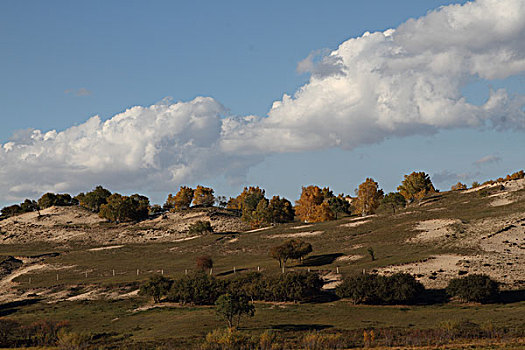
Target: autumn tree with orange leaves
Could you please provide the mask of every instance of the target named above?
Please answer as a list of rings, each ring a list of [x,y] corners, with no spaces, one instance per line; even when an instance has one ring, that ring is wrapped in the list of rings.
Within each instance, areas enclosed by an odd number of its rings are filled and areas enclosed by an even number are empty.
[[[188,209],[192,202],[194,195],[194,191],[191,187],[181,186],[177,194],[174,196],[171,194],[169,194],[165,204],[164,203],[164,208],[170,210],[175,211],[179,210]]]
[[[362,216],[373,214],[379,206],[384,195],[383,191],[378,187],[378,183],[371,178],[367,178],[363,183],[359,185],[357,198],[354,200],[353,204],[357,213],[361,213]]]
[[[322,189],[317,186],[312,185],[307,187],[303,187],[300,199],[296,201],[295,212],[303,222],[321,222],[334,219],[334,214],[332,211],[328,202],[329,195],[333,196],[332,192],[327,188]]]
[[[214,192],[215,191],[211,188],[206,187],[199,185],[198,185],[194,192],[193,205],[197,206],[212,207],[215,201]]]

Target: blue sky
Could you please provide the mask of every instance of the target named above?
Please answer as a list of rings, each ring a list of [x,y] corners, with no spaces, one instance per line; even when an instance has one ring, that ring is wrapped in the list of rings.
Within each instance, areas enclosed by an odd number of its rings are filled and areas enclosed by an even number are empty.
[[[264,118],[285,93],[291,95],[310,81],[310,74],[297,72],[298,64],[316,50],[334,50],[347,39],[360,37],[365,32],[382,32],[444,5],[466,3],[462,1],[386,1],[267,1],[263,2],[223,1],[98,1],[82,2],[60,1],[5,1],[0,3],[0,92],[1,112],[0,145],[12,142],[24,145],[28,129],[63,131],[86,122],[92,116],[99,115],[103,122],[133,106],[149,106],[169,96],[175,101],[188,102],[199,96],[211,97],[227,109],[220,112],[222,117],[256,115]],[[203,183],[213,186],[218,194],[235,195],[244,185],[257,184],[267,189],[268,194],[280,194],[296,200],[302,185],[315,184],[333,187],[336,192],[350,193],[368,176],[373,176],[387,192],[395,189],[404,174],[414,170],[424,170],[438,178],[437,186],[443,189],[460,180],[468,183],[495,177],[523,168],[525,139],[519,128],[506,127],[499,131],[489,123],[481,127],[444,126],[430,132],[386,135],[384,139],[338,147],[328,144],[317,147],[303,147],[291,152],[254,152],[260,161],[246,163],[241,175],[233,180],[224,172],[202,170],[163,186],[155,186],[120,174],[121,182],[99,175],[96,180],[118,191],[147,193],[156,202],[162,202],[170,186]],[[468,102],[478,106],[486,102],[490,89],[504,88],[511,95],[525,95],[523,71],[505,75],[503,79],[488,79],[474,76],[461,86],[461,91]],[[35,191],[12,190],[15,186],[24,187],[21,182],[1,184],[0,203],[8,203],[50,189],[71,191],[87,190],[96,185],[87,175],[85,183],[65,184],[67,179],[55,184],[51,180],[40,183],[33,178],[26,181],[36,186]],[[31,168],[32,172],[47,171],[41,178],[53,178],[53,171]],[[15,161],[7,157],[0,159],[5,170]],[[16,176],[18,170],[5,171],[4,176]],[[229,154],[222,166],[228,168]]]

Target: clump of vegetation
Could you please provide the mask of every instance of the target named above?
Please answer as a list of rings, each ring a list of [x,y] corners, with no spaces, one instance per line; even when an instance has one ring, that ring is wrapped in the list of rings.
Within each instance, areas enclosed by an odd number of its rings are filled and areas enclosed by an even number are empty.
[[[387,209],[392,210],[392,214],[395,214],[396,210],[398,210],[405,207],[406,206],[406,202],[405,197],[398,192],[391,192],[384,196],[380,203],[380,208],[385,210]]]
[[[189,225],[189,233],[193,235],[199,235],[213,232],[213,229],[210,221],[205,221],[199,220]]]
[[[149,281],[144,284],[140,286],[139,295],[145,295],[153,297],[154,302],[159,303],[162,297],[167,295],[173,283],[172,280],[161,275],[156,275],[151,277]]]
[[[20,204],[16,204],[4,207],[1,210],[0,220],[3,219],[14,216],[29,212],[39,211],[40,209],[37,202],[34,200],[27,199]]]
[[[211,188],[198,185],[194,191],[193,200],[193,206],[210,207],[214,205],[215,201],[214,190]]]
[[[385,276],[374,274],[359,274],[345,278],[341,285],[336,288],[336,294],[341,298],[347,298],[356,304],[408,304],[413,303],[424,290],[423,285],[415,279],[412,275],[404,273],[398,273],[391,276]]]
[[[404,179],[401,184],[397,189],[401,195],[405,198],[407,202],[411,202],[418,201],[422,199],[429,194],[435,193],[436,191],[430,179],[429,175],[424,172],[413,172],[408,175],[404,175]]]
[[[200,256],[196,258],[196,263],[197,269],[201,271],[205,271],[207,270],[211,272],[213,267],[213,261],[211,257],[207,255],[203,255],[205,256]]]
[[[167,199],[163,207],[166,210],[175,211],[187,209],[189,208],[193,200],[194,196],[194,191],[192,188],[185,186],[181,186],[179,190],[175,196],[169,194]]]
[[[220,296],[215,303],[216,311],[217,315],[223,319],[227,322],[228,328],[239,327],[242,316],[253,317],[255,312],[255,308],[246,295],[237,293],[227,293]]]
[[[446,290],[449,295],[465,302],[474,302],[487,303],[496,300],[499,294],[499,284],[486,275],[480,274],[473,274],[462,278],[457,278],[450,280]]]
[[[312,246],[311,244],[299,239],[291,239],[286,241],[282,244],[278,246],[273,247],[270,251],[270,256],[279,262],[279,266],[283,269],[286,265],[286,262],[290,259],[298,260],[302,261],[305,256],[312,252]]]
[[[336,349],[343,349],[347,347],[347,343],[343,338],[342,334],[338,333],[332,334],[325,334],[317,332],[309,332],[302,337],[301,342],[302,347],[300,348],[311,350]]]
[[[342,193],[337,198],[328,187],[321,189],[320,187],[311,185],[313,186],[303,187],[300,198],[296,202],[295,210],[301,221],[314,223],[327,221],[335,219],[338,212],[349,212],[349,205]]]
[[[246,334],[234,328],[226,328],[222,329],[218,329],[214,330],[206,335],[205,342],[201,346],[201,350],[219,350],[242,349],[257,349],[256,344],[253,338]]]
[[[355,209],[355,211],[363,216],[369,215],[375,213],[375,211],[379,206],[384,195],[382,190],[378,188],[378,183],[371,178],[367,178],[363,183],[359,185],[357,192],[357,197],[352,203]]]
[[[129,196],[123,196],[117,193],[115,193],[107,198],[107,203],[100,206],[99,216],[113,222],[139,221],[147,218],[149,214],[149,200],[147,197],[136,194]]]
[[[86,193],[80,193],[74,198],[79,201],[79,205],[96,213],[99,212],[102,205],[107,203],[107,199],[111,196],[111,192],[101,186],[97,186],[96,188],[91,191]]]
[[[264,190],[257,187],[245,187],[242,193],[238,196],[229,200],[226,208],[241,211],[242,215],[242,220],[248,223],[253,227],[258,227],[270,224],[290,222],[294,220],[295,213],[293,208],[291,202],[286,199],[275,196],[270,200],[266,199]]]
[[[77,199],[73,198],[68,194],[56,194],[49,192],[43,195],[37,202],[40,209],[45,209],[52,206],[67,206],[78,205],[79,203]]]
[[[213,305],[219,296],[226,293],[227,289],[227,285],[224,280],[220,280],[208,274],[207,274],[201,272],[190,275],[184,276],[173,281],[171,288],[167,296],[167,300],[184,304],[207,305]]]
[[[465,190],[467,189],[467,185],[464,184],[460,182],[458,182],[458,183],[452,186],[451,185],[451,190],[454,191]]]

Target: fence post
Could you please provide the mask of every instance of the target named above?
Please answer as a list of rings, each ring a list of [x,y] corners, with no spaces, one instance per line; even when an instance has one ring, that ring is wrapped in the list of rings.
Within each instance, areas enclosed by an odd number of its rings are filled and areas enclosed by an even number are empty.
[[[112,272],[113,278],[115,275],[115,271],[113,268]]]
[[[257,266],[257,270],[259,273],[260,269],[260,266]]]
[[[233,273],[236,273],[236,268],[234,265],[233,269]]]
[[[185,270],[185,275],[189,274],[188,273],[188,270],[186,268]]]
[[[89,277],[88,276],[88,272],[86,270],[85,272],[85,278]]]
[[[210,275],[212,275],[213,271],[213,267],[211,268],[210,269]]]
[[[138,268],[136,272],[137,276],[139,275],[139,270]]]
[[[56,278],[57,282],[59,279],[59,275],[57,273]]]
[[[161,269],[161,275],[164,275],[164,271],[165,270]]]
[[[339,267],[336,267],[336,273],[339,274]]]

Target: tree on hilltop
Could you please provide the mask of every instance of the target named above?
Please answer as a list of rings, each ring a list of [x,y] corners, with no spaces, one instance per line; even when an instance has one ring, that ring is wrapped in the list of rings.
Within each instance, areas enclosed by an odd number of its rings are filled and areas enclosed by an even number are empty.
[[[380,204],[380,202],[383,198],[383,191],[378,187],[378,183],[371,178],[367,178],[363,183],[359,185],[357,198],[354,200],[353,204],[357,212],[363,216],[373,214]]]
[[[425,197],[427,194],[431,194],[436,192],[436,191],[430,179],[429,175],[424,172],[414,172],[408,175],[404,175],[404,179],[401,184],[397,189],[402,196],[409,202],[418,201]]]
[[[199,184],[195,190],[194,189],[193,205],[198,206],[209,207],[213,206],[214,202],[215,202],[214,191],[212,188],[206,187],[200,185]]]
[[[181,186],[179,190],[175,196],[169,194],[165,204],[163,205],[164,209],[175,211],[180,210],[188,209],[192,202],[194,195],[194,190],[190,187],[185,186]]]

